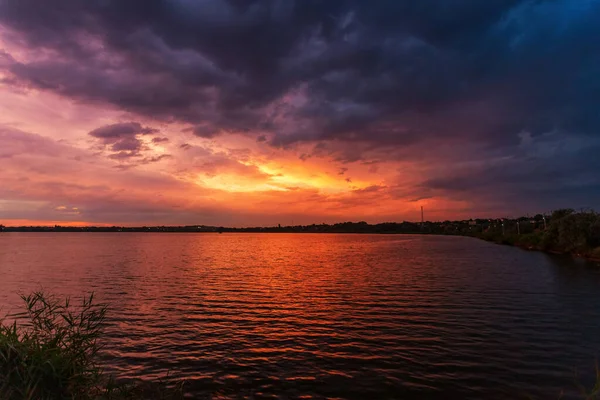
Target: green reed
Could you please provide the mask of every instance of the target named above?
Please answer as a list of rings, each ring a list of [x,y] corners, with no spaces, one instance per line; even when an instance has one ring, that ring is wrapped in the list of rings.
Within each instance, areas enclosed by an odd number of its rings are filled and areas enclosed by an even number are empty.
[[[164,382],[155,383],[119,384],[111,377],[103,373],[98,361],[98,353],[101,348],[99,341],[103,334],[107,309],[106,305],[94,303],[94,294],[87,296],[75,305],[68,299],[62,300],[42,292],[35,293],[21,296],[25,306],[25,311],[7,316],[15,322],[0,324],[0,398],[4,400],[105,399],[162,399],[183,398],[182,383],[175,389],[167,389]]]

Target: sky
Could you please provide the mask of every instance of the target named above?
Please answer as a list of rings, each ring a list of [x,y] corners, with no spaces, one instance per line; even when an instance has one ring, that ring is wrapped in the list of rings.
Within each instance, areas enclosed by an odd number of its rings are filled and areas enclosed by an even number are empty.
[[[195,225],[240,226],[327,223],[343,221],[418,221],[422,205],[428,220],[513,216],[546,212],[560,207],[597,208],[600,203],[600,0],[141,0],[0,0],[0,225]]]

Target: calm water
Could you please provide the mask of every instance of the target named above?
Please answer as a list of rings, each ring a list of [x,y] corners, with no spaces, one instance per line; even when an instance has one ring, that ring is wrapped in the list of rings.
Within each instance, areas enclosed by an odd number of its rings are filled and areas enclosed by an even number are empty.
[[[0,304],[6,312],[19,304],[16,294],[42,287],[59,294],[77,295],[93,290],[111,306],[106,362],[120,376],[149,378],[169,374],[190,380],[187,386],[198,397],[211,396],[261,398],[442,398],[557,398],[561,390],[571,399],[578,369],[580,380],[589,381],[600,352],[600,270],[590,264],[491,244],[468,238],[388,235],[200,234],[72,234],[68,233],[4,234],[0,234]]]

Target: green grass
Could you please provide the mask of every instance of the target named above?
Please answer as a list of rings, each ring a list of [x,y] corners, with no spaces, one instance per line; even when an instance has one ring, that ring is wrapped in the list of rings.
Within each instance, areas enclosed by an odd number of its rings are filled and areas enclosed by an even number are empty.
[[[72,304],[69,299],[64,300],[39,292],[26,296],[21,296],[25,305],[25,312],[8,316],[15,321],[8,324],[0,323],[0,399],[6,400],[103,399],[166,399],[183,398],[182,384],[175,388],[166,389],[165,383],[137,383],[128,385],[117,384],[113,378],[103,373],[97,361],[100,348],[99,340],[102,336],[107,307],[101,304],[95,304],[93,294],[84,298],[77,304]]]
[[[596,378],[595,383],[593,387],[589,389],[584,386],[585,385],[578,384],[579,392],[581,393],[582,399],[589,400],[600,400],[600,367],[596,363]]]
[[[488,228],[485,232],[476,234],[478,238],[498,243],[518,246],[534,250],[540,250],[589,258],[595,260],[600,258],[600,214],[592,211],[588,212],[576,212],[571,209],[556,210],[550,218],[546,228],[539,227],[532,231],[522,229],[520,235],[517,225],[509,221],[506,226],[502,228],[496,226]]]

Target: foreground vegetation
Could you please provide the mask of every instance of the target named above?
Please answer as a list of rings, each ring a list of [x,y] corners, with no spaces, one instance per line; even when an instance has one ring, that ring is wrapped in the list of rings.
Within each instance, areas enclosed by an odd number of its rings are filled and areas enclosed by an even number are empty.
[[[549,218],[544,217],[544,224],[533,225],[527,220],[506,221],[490,226],[482,232],[474,233],[480,238],[498,243],[519,246],[534,250],[539,250],[583,257],[594,260],[600,261],[600,214],[593,212],[576,212],[570,208],[554,211]]]
[[[25,306],[25,312],[9,316],[14,322],[0,324],[0,399],[4,400],[105,399],[170,399],[183,398],[182,384],[175,388],[167,388],[163,382],[154,383],[117,384],[113,378],[103,373],[98,363],[99,342],[104,324],[107,308],[103,305],[94,303],[93,295],[83,299],[81,303],[74,305],[68,299],[64,301],[37,291],[29,296],[22,296]]]

